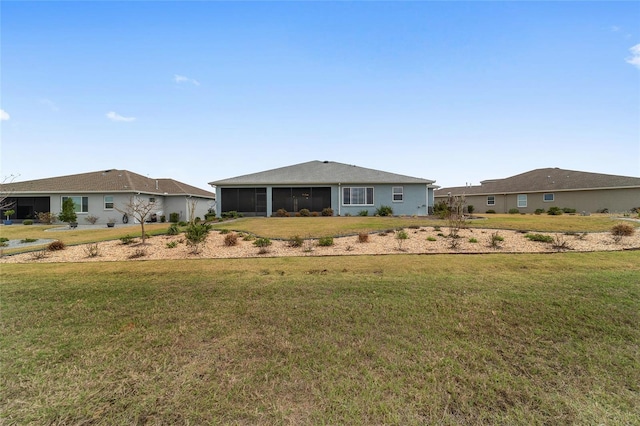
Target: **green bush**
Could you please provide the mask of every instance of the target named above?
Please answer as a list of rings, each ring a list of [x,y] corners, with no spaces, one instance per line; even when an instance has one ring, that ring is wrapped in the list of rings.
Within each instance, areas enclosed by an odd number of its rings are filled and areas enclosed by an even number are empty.
[[[328,207],[325,208],[324,207],[321,213],[322,216],[333,216],[334,214],[334,212],[332,208]]]
[[[169,227],[167,231],[167,234],[170,235],[177,235],[181,232],[177,223],[172,223]]]
[[[257,239],[253,242],[254,246],[262,248],[270,246],[272,243],[270,239],[268,238],[266,238],[262,237],[264,238],[259,238]]]
[[[173,212],[175,213],[170,213],[169,217],[169,221],[173,223],[178,223],[180,219],[180,217],[179,213]]]
[[[486,214],[495,214],[496,212],[495,210],[491,209],[490,209],[486,211]]]
[[[432,241],[430,242],[436,241],[438,240],[434,237],[432,236],[428,236],[430,237],[427,237],[427,241]]]
[[[304,240],[303,238],[297,235],[292,237],[291,237],[288,242],[289,247],[296,247],[294,248],[302,247]]]
[[[177,247],[178,243],[177,241],[173,241],[166,243],[166,247],[169,248],[173,248]]]
[[[29,219],[22,221],[23,225],[33,225],[33,220]]]
[[[477,243],[478,241],[477,239],[472,237],[471,239],[470,237],[468,241],[471,243]]]
[[[178,226],[183,227],[187,226],[188,224],[187,222],[183,221],[179,221],[178,224]]]
[[[358,215],[361,216],[367,216],[369,215],[369,211],[367,210],[363,210],[359,211]]]
[[[59,220],[63,222],[71,223],[77,221],[77,215],[75,211],[75,206],[72,198],[68,197],[63,200],[62,206],[62,212],[58,216]]]
[[[242,218],[243,216],[243,214],[236,211],[230,211],[226,212],[222,212],[221,214],[221,218],[226,219],[235,219]]]
[[[334,240],[333,237],[329,237],[331,236],[327,237],[323,237],[319,238],[318,243],[319,246],[326,247],[331,246],[334,244]]]
[[[299,212],[300,216],[303,217],[310,217],[310,211],[307,209],[301,209]]]
[[[534,214],[539,215],[540,215],[546,212],[545,209],[539,208],[534,211]]]
[[[185,237],[187,244],[193,248],[193,253],[197,253],[199,249],[199,244],[204,243],[212,227],[211,225],[204,223],[193,223],[188,225],[187,229],[185,231]]]
[[[37,240],[39,239],[30,238],[26,238],[19,241],[22,243],[31,243],[39,241]]]
[[[468,205],[467,207],[467,211],[469,215],[473,214],[473,213],[475,209],[473,205]]]
[[[166,217],[165,215],[161,215],[160,218],[160,222],[162,223],[166,223]]]
[[[562,215],[563,213],[563,212],[560,208],[553,206],[555,207],[550,207],[547,212],[548,215]]]
[[[511,214],[518,214],[520,213],[519,209],[515,208],[512,208],[508,210],[508,213]]]
[[[393,215],[393,210],[390,206],[382,205],[376,209],[375,214],[378,216],[389,216]]]
[[[561,209],[563,210],[562,211],[567,214],[574,214],[576,213],[576,209],[572,208],[569,208],[565,207]]]
[[[275,214],[276,217],[289,217],[290,215],[285,208],[281,208],[277,210]]]
[[[435,215],[440,218],[443,219],[448,215],[449,209],[447,203],[443,201],[439,201],[434,205],[433,209],[434,215]]]
[[[526,234],[525,237],[532,241],[549,243],[553,243],[554,242],[554,238],[553,237],[548,235],[539,234],[535,233],[537,234]]]
[[[135,238],[133,236],[127,235],[126,236],[120,237],[120,240],[123,245],[127,245],[132,244],[135,240]]]

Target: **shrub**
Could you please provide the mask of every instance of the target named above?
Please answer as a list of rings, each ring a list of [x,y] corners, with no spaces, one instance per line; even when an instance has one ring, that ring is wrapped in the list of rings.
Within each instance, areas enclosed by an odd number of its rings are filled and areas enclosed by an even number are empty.
[[[301,209],[299,212],[300,216],[305,217],[309,217],[310,215],[310,211],[307,209]]]
[[[433,209],[434,215],[438,216],[439,218],[444,219],[448,213],[449,209],[447,203],[443,201],[439,201],[434,205]]]
[[[134,259],[143,257],[147,255],[147,253],[146,249],[142,248],[138,248],[132,253],[127,257],[130,259]]]
[[[89,215],[84,219],[92,225],[96,225],[94,224],[98,221],[99,217],[93,215]]]
[[[361,216],[367,216],[369,215],[369,211],[367,210],[363,210],[359,211],[358,215]]]
[[[318,243],[319,246],[324,247],[332,246],[334,243],[333,237],[327,236],[329,237],[323,237],[319,238]]]
[[[490,247],[495,248],[499,248],[501,243],[504,241],[504,237],[500,236],[497,231],[493,233],[492,233],[490,237]]]
[[[365,232],[360,232],[358,235],[358,242],[363,243],[367,243],[369,240],[369,234]]]
[[[85,248],[85,252],[87,255],[87,257],[91,257],[91,258],[99,256],[100,250],[99,252],[99,247],[98,243],[90,243],[92,244],[88,244]]]
[[[399,230],[396,234],[395,237],[397,241],[398,246],[398,250],[402,250],[402,245],[404,241],[405,240],[409,238],[409,237],[406,231],[402,229],[403,230]]]
[[[180,232],[179,225],[178,227],[177,223],[172,223],[169,227],[167,231],[167,235],[178,235]]]
[[[532,241],[548,243],[553,243],[554,241],[553,237],[537,233],[535,234],[526,234],[525,237],[526,238]]]
[[[59,220],[63,222],[71,223],[72,222],[76,222],[77,218],[77,215],[75,211],[75,206],[72,198],[66,197],[62,204],[62,212],[58,216]]]
[[[467,211],[469,215],[473,214],[473,213],[475,209],[473,205],[468,205],[467,207]]]
[[[228,233],[224,238],[224,245],[228,247],[235,246],[238,244],[238,235],[235,233]]]
[[[161,215],[160,218],[160,222],[162,223],[166,223],[166,215]]]
[[[56,251],[63,250],[67,247],[66,246],[62,241],[58,240],[52,242],[47,246],[47,250],[52,251]]]
[[[177,247],[178,243],[177,241],[173,241],[166,243],[166,247],[169,248],[173,248]]]
[[[324,208],[323,207],[321,214],[323,216],[333,216],[334,214],[334,212],[332,208],[328,207]]]
[[[390,206],[382,205],[376,209],[375,214],[378,216],[389,216],[393,215],[393,210]]]
[[[179,221],[178,224],[178,226],[183,227],[187,226],[188,224],[187,222],[183,221]]]
[[[491,209],[490,209],[486,211],[486,214],[495,214],[496,212],[495,210]]]
[[[276,217],[289,217],[290,215],[285,209],[281,208],[277,210],[275,214]]]
[[[38,212],[37,215],[38,221],[44,224],[50,224],[56,221],[56,215],[49,212]]]
[[[472,237],[473,238],[469,238],[469,243],[477,243],[478,241],[477,239]]]
[[[321,215],[316,211],[312,212],[311,215],[313,217],[317,217]]]
[[[220,229],[219,232],[221,235],[225,235],[231,232],[231,230],[227,229]]]
[[[173,223],[178,223],[180,219],[180,217],[179,213],[173,212],[174,213],[170,213],[169,217],[169,221]]]
[[[508,210],[508,213],[511,214],[518,214],[520,213],[519,209],[515,208],[512,208]]]
[[[243,236],[243,240],[246,241],[252,241],[256,239],[254,235],[250,234],[247,234]]]
[[[33,225],[33,220],[29,219],[25,220],[22,221],[23,225]]]
[[[545,209],[539,208],[534,211],[535,216],[536,215],[540,215],[544,213],[545,213]]]
[[[39,239],[30,238],[26,238],[19,241],[22,243],[31,243],[39,241],[37,240]]]
[[[621,223],[612,227],[611,232],[612,236],[632,236],[635,232],[635,228],[632,226],[628,224]]]
[[[47,250],[43,248],[35,251],[31,253],[31,256],[32,260],[39,260],[43,259],[47,257]]]
[[[185,232],[185,237],[188,245],[192,247],[194,254],[198,253],[200,244],[204,243],[211,229],[211,225],[204,223],[191,223],[187,228]]]
[[[428,238],[427,236],[427,241],[436,241],[438,240],[434,237],[433,236],[429,236]]]
[[[562,215],[563,213],[563,212],[560,208],[553,206],[554,207],[550,207],[547,212],[548,215]]]
[[[128,235],[124,236],[119,238],[121,242],[123,245],[127,245],[132,244],[135,240],[136,239],[132,236]]]
[[[262,237],[257,239],[253,242],[254,246],[262,248],[265,248],[271,245],[272,245],[271,239]]]
[[[226,219],[235,219],[242,218],[243,216],[243,214],[236,211],[230,211],[226,212],[222,212],[221,214],[221,218]]]
[[[576,213],[576,209],[574,208],[569,208],[565,207],[561,209],[563,210],[562,211],[567,214],[574,214]]]
[[[302,247],[304,240],[303,238],[297,235],[291,237],[288,242],[289,247],[293,247],[295,248]]]

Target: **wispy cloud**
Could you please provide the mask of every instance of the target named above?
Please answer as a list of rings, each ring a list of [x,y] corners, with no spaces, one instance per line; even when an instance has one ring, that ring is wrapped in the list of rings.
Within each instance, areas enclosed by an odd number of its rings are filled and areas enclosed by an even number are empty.
[[[59,107],[52,101],[50,99],[42,98],[43,99],[39,99],[39,103],[42,105],[46,106],[51,109],[51,111],[57,112],[59,111]]]
[[[626,62],[640,69],[640,44],[635,44],[637,45],[633,46],[629,49],[631,53],[630,57],[626,58]]]
[[[614,25],[610,27],[611,31],[613,32],[617,32],[621,31],[621,28],[618,26]]]
[[[118,122],[131,122],[136,120],[136,118],[134,117],[125,117],[120,115],[115,112],[111,111],[106,114],[106,117],[113,121]]]
[[[182,83],[190,83],[194,85],[199,86],[200,84],[197,80],[181,75],[176,75],[178,74],[174,75],[174,81],[179,84]]]
[[[1,109],[0,110],[0,121],[8,121],[10,118],[10,116],[5,110]]]

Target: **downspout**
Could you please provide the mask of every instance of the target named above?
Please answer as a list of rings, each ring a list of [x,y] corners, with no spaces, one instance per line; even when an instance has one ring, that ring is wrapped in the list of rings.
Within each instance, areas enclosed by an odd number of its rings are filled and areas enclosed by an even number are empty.
[[[338,183],[338,216],[341,216],[341,208],[342,200],[341,183]]]

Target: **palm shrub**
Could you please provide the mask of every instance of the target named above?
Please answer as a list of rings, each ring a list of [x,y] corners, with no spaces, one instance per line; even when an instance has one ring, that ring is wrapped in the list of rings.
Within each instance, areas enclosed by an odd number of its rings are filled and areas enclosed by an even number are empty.
[[[208,236],[212,226],[206,223],[195,223],[195,222],[188,225],[185,231],[185,238],[188,245],[192,247],[194,254],[198,252],[201,244],[203,244]]]
[[[319,246],[326,247],[332,246],[334,243],[333,237],[327,236],[329,237],[323,237],[319,238],[318,243]]]

